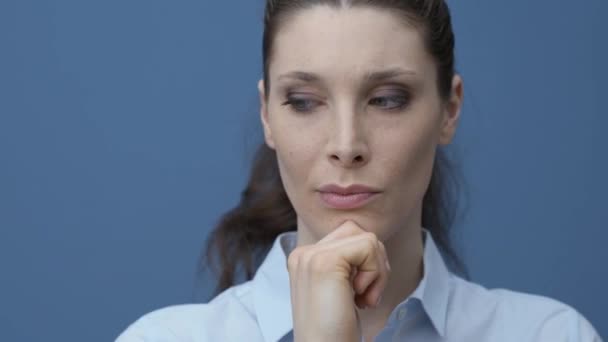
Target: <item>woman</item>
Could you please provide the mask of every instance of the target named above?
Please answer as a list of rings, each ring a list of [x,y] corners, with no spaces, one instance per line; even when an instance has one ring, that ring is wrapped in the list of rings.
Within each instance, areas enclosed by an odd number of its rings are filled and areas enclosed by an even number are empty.
[[[395,341],[601,341],[592,326],[576,310],[553,299],[501,289],[490,290],[462,278],[447,267],[440,250],[456,270],[462,268],[448,241],[448,210],[441,149],[454,138],[463,98],[463,81],[454,71],[454,40],[448,7],[440,0],[269,0],[266,4],[263,50],[264,74],[258,85],[265,142],[259,151],[247,189],[239,206],[225,216],[209,241],[209,256],[219,256],[221,274],[218,294],[210,303],[174,306],[149,313],[130,326],[117,341]],[[234,275],[241,266],[249,281],[235,286]],[[259,257],[265,257],[258,270],[254,267]]]

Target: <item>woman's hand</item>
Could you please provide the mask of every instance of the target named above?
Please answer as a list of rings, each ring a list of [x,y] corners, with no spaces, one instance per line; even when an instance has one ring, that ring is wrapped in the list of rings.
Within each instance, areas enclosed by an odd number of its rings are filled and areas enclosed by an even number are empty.
[[[315,244],[297,247],[288,257],[288,267],[290,278],[292,308],[294,327],[294,337],[296,342],[322,342],[326,341],[339,342],[347,342],[360,341],[362,334],[356,307],[363,308],[376,306],[387,283],[390,268],[383,243],[377,239],[376,235],[365,231],[351,221],[347,221]]]

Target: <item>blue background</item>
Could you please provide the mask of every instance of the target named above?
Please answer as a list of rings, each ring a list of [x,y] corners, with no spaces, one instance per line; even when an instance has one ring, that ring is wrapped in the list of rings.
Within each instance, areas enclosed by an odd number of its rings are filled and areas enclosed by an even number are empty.
[[[209,300],[212,278],[195,276],[197,261],[207,234],[221,214],[236,204],[246,179],[253,149],[262,141],[255,81],[261,76],[262,1],[59,0],[55,1],[1,0],[0,9],[0,341],[110,341],[143,313],[166,305]],[[608,55],[605,20],[608,4],[605,0],[565,1],[503,1],[451,1],[457,41],[457,67],[466,80],[465,105],[455,147],[471,194],[467,213],[459,221],[457,239],[475,281],[489,287],[502,287],[550,296],[574,306],[594,324],[602,336],[608,336],[607,304],[608,274],[608,207],[608,155],[606,151]]]

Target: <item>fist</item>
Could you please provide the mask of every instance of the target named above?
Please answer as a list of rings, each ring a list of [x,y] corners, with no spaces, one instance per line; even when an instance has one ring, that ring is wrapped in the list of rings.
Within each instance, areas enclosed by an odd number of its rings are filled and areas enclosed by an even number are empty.
[[[288,257],[288,268],[290,280],[292,309],[294,328],[294,339],[299,342],[316,341],[361,341],[361,330],[357,310],[375,306],[379,303],[390,273],[390,267],[384,245],[375,234],[364,230],[352,221],[347,221],[315,244],[296,247]]]

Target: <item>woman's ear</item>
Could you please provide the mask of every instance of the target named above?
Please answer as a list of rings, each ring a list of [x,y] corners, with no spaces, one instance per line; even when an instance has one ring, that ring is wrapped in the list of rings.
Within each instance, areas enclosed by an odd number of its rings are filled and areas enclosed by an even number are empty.
[[[456,131],[457,126],[460,115],[463,98],[463,81],[459,74],[455,74],[452,80],[451,94],[444,108],[439,138],[439,144],[444,145],[451,143]]]
[[[265,143],[272,149],[274,149],[274,142],[272,138],[272,134],[269,122],[268,112],[263,79],[260,79],[258,83],[258,89],[260,101],[260,116],[263,128],[264,134]]]

